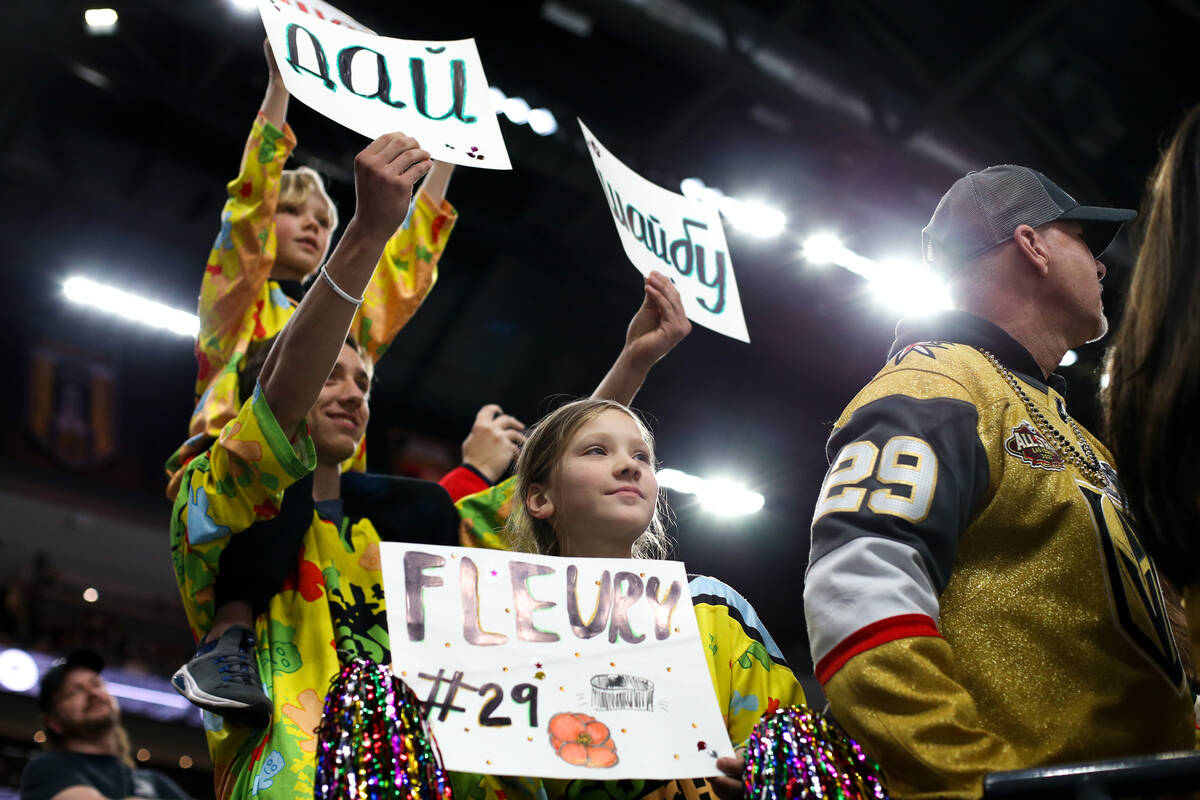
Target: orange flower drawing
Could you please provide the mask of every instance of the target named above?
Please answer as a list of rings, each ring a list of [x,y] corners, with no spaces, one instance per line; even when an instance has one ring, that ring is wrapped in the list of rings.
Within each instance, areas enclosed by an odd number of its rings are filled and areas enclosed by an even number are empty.
[[[615,744],[611,738],[608,727],[591,716],[581,713],[564,712],[555,715],[550,721],[548,727],[550,742],[558,756],[572,765],[589,767],[606,768],[615,765],[618,761]]]

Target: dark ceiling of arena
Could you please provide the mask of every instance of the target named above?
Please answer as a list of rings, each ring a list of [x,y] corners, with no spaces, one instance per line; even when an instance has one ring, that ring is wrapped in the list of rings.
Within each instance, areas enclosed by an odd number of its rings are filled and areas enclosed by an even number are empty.
[[[613,152],[646,177],[672,190],[692,176],[735,197],[755,198],[787,214],[786,230],[773,238],[754,238],[729,225],[727,235],[752,342],[745,345],[698,327],[653,373],[636,404],[655,419],[661,461],[696,475],[732,477],[765,496],[765,508],[754,516],[718,518],[699,510],[688,495],[673,494],[681,556],[691,571],[713,574],[744,590],[802,672],[806,655],[800,597],[812,507],[825,467],[823,442],[841,408],[882,363],[898,314],[879,306],[862,278],[843,269],[806,263],[801,245],[812,232],[835,231],[852,250],[873,258],[919,258],[919,233],[942,192],[959,174],[994,163],[1013,162],[1038,167],[1086,203],[1135,206],[1164,136],[1200,94],[1194,83],[1200,4],[1187,0],[1148,2],[889,0],[556,0],[515,2],[376,3],[346,0],[337,5],[382,34],[415,39],[475,38],[491,84],[553,112],[560,129],[549,137],[500,119],[513,171],[457,169],[448,194],[462,216],[443,258],[437,288],[382,362],[373,394],[370,448],[375,468],[388,468],[389,430],[412,430],[457,443],[482,403],[495,402],[530,423],[549,407],[549,396],[590,392],[621,345],[628,319],[640,301],[640,279],[625,257],[574,120],[579,116]],[[6,263],[0,275],[7,381],[4,471],[142,509],[163,519],[164,551],[135,556],[168,570],[161,463],[185,433],[195,369],[189,340],[65,303],[60,283],[79,273],[183,309],[192,309],[225,192],[265,85],[260,18],[224,0],[144,0],[123,4],[115,36],[87,36],[80,2],[8,2],[0,38],[0,231]],[[92,354],[117,374],[120,453],[104,464],[69,470],[28,444],[30,352],[48,342]],[[301,141],[295,158],[326,173],[345,221],[353,208],[352,158],[365,139],[293,101],[288,116]],[[1101,343],[1081,348],[1079,362],[1065,370],[1076,416],[1092,421]],[[1132,251],[1123,237],[1108,257],[1107,307],[1117,313]]]

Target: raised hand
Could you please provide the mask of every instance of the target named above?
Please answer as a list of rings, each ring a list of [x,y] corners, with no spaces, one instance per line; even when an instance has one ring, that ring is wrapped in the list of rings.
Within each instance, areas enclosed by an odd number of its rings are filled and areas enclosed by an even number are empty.
[[[273,53],[269,38],[264,38],[263,46],[264,54],[267,64],[269,81],[281,81],[281,76],[278,65]]]
[[[463,462],[477,469],[492,483],[496,483],[505,473],[525,440],[525,425],[517,419],[504,413],[499,405],[487,404],[480,409],[469,434],[462,444],[462,454]]]
[[[653,272],[645,278],[645,299],[631,321],[627,333],[625,346],[634,363],[647,369],[668,353],[691,331],[691,324],[686,316],[678,290],[664,274]]]
[[[358,154],[355,160],[356,208],[353,224],[368,235],[379,236],[386,240],[404,220],[413,194],[413,187],[432,166],[430,154],[422,149],[416,140],[398,132],[379,137]]]

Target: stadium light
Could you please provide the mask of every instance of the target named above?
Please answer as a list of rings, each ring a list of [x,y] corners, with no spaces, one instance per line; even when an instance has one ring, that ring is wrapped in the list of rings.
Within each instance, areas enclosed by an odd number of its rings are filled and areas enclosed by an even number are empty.
[[[659,485],[679,492],[695,495],[704,509],[719,516],[739,516],[757,512],[764,506],[764,499],[761,494],[747,490],[742,486],[732,481],[721,479],[705,479],[671,468],[658,470],[656,475]]]
[[[507,97],[504,92],[497,87],[493,86],[489,86],[489,93],[492,105],[497,115],[502,114],[502,106]]]
[[[1078,360],[1078,354],[1073,350],[1067,350],[1059,364],[1060,367],[1069,367],[1074,365]]]
[[[257,0],[231,0],[231,3],[236,10],[242,13],[247,13],[256,9],[259,6]]]
[[[538,108],[530,110],[527,117],[527,122],[530,128],[539,135],[544,136],[553,135],[558,129],[558,124],[556,119],[552,113],[546,108]]]
[[[92,35],[110,35],[116,31],[119,16],[116,10],[111,8],[91,8],[84,11],[84,20],[87,32]]]
[[[181,335],[195,337],[199,330],[199,321],[197,316],[136,295],[76,275],[64,281],[63,291],[68,300],[81,305],[91,306],[106,312],[154,327],[165,329]]]
[[[13,648],[0,652],[0,686],[12,692],[23,693],[31,690],[39,683],[39,671],[36,663],[30,654],[20,649]]]
[[[680,191],[686,197],[717,208],[735,228],[746,234],[761,238],[769,238],[779,235],[786,227],[787,218],[784,213],[759,200],[745,200],[724,194],[719,188],[706,186],[700,178],[690,177],[682,180],[680,184]]]
[[[509,120],[515,124],[525,124],[528,120],[530,111],[530,107],[527,101],[519,97],[508,97],[501,105],[502,112]]]
[[[802,256],[811,263],[819,265],[828,264],[835,264],[870,280],[874,278],[878,265],[871,259],[860,255],[846,247],[836,235],[828,232],[821,232],[807,237],[802,248]]]
[[[897,260],[879,263],[870,280],[872,292],[881,305],[892,310],[911,315],[920,315],[950,308],[952,304],[945,288],[927,268],[907,261]]]

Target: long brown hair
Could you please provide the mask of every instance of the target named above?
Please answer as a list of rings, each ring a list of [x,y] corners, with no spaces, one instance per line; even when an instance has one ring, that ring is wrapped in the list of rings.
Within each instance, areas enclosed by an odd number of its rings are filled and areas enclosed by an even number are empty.
[[[1142,211],[1140,247],[1124,313],[1105,360],[1110,385],[1101,393],[1105,427],[1131,510],[1137,520],[1141,539],[1161,570],[1179,584],[1200,584],[1200,437],[1200,283],[1200,109],[1194,108],[1176,131],[1149,180]]]
[[[550,521],[534,518],[526,512],[526,501],[532,484],[547,482],[554,473],[572,437],[585,424],[607,410],[617,410],[627,414],[635,421],[652,455],[654,445],[653,434],[633,410],[615,401],[593,398],[587,398],[567,403],[549,414],[539,421],[522,447],[514,471],[516,481],[511,512],[506,525],[506,535],[514,550],[559,556],[560,550],[558,535]],[[664,524],[664,503],[661,490],[647,531],[633,543],[632,556],[642,558],[662,558],[668,554],[670,543]]]

